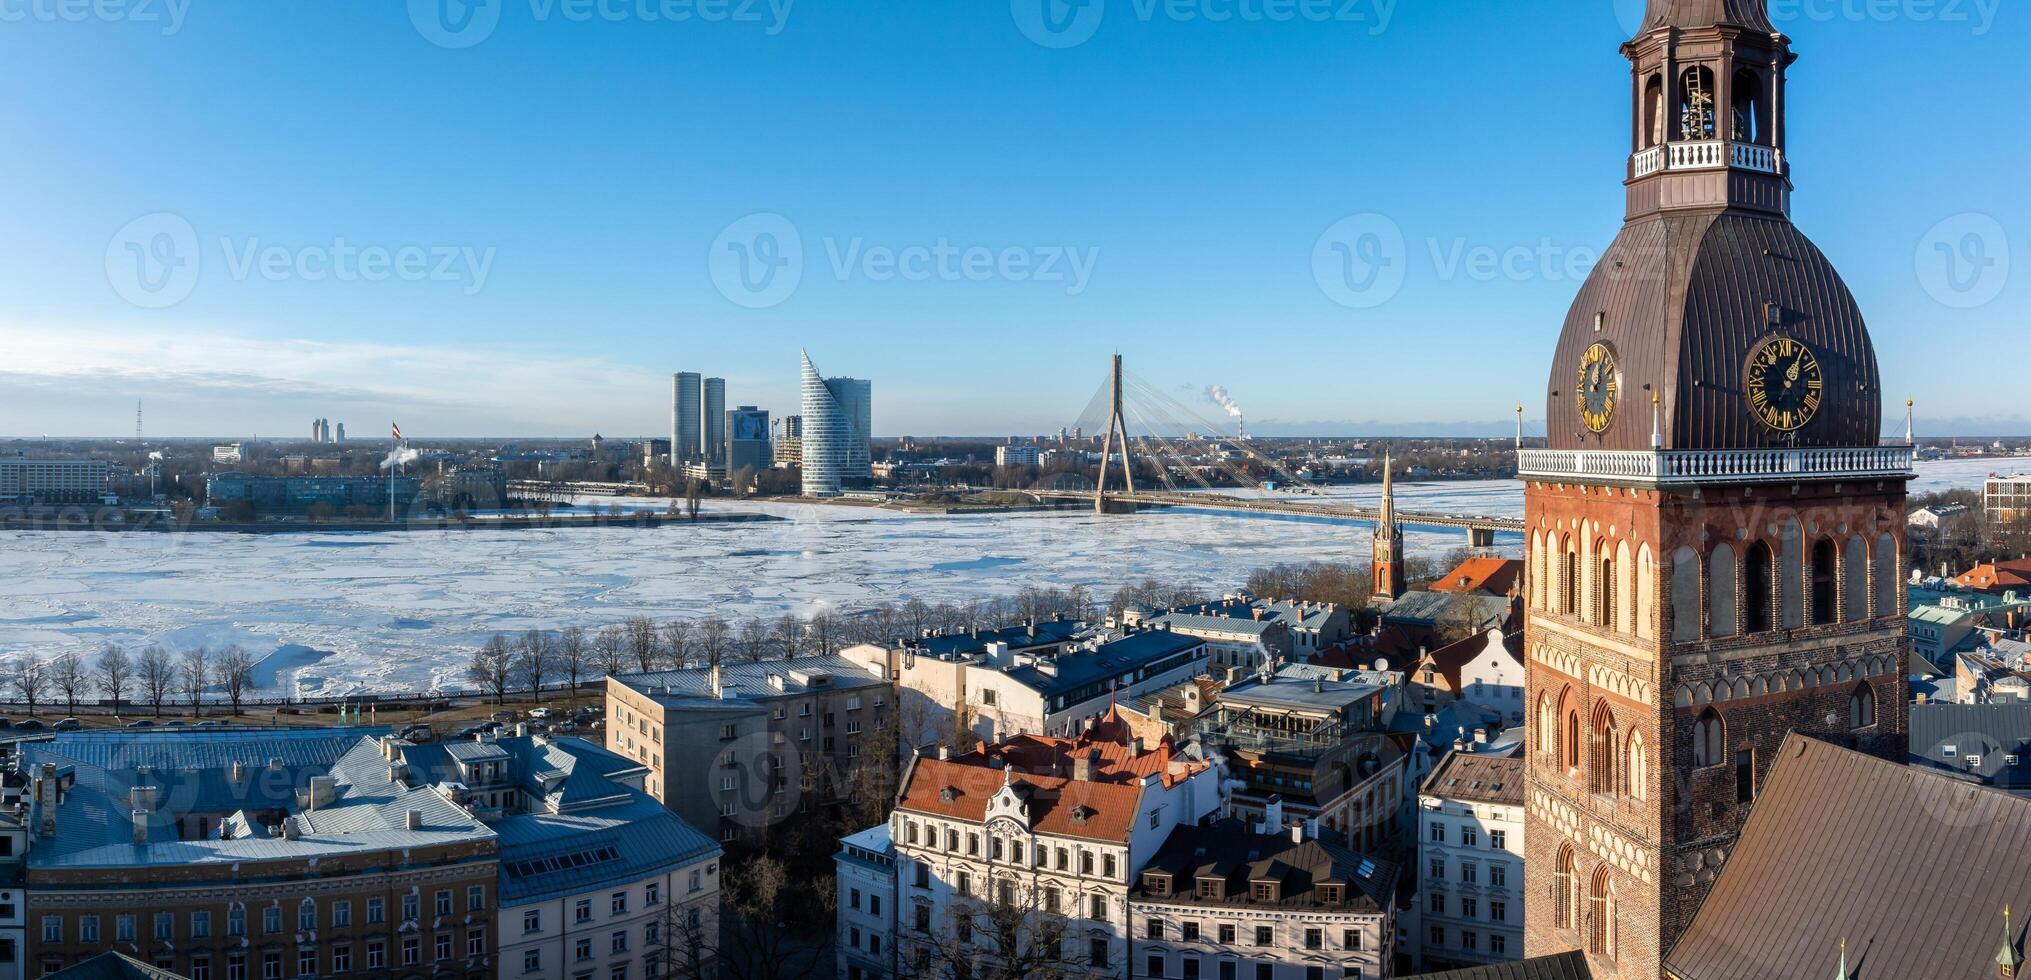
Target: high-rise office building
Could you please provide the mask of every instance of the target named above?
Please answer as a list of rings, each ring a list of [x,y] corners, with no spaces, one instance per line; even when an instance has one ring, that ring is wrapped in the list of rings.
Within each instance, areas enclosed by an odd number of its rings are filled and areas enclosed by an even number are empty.
[[[868,434],[871,427],[871,385],[869,381],[846,378],[823,379],[807,355],[802,354],[802,432],[801,455],[803,491],[806,496],[838,496],[847,485],[871,478]]]
[[[727,437],[725,451],[726,472],[731,476],[746,467],[758,472],[772,468],[772,458],[770,436],[769,413],[754,406],[741,406],[724,414],[724,424]]]
[[[721,378],[704,378],[703,383],[700,416],[703,429],[699,436],[702,448],[701,456],[709,462],[724,464],[726,460],[726,425],[725,380]]]
[[[700,456],[702,380],[701,375],[693,372],[681,372],[673,375],[671,459],[673,467]]]

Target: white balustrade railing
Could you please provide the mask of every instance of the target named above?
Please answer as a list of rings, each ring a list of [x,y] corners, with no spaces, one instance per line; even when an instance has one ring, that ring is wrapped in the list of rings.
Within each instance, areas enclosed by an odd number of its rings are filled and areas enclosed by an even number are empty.
[[[1777,482],[1801,479],[1858,478],[1891,478],[1910,475],[1914,451],[1906,446],[1844,449],[1686,450],[1648,452],[1528,450],[1519,451],[1519,476],[1524,479],[1594,479],[1659,484],[1721,482]]]
[[[1782,154],[1773,147],[1755,143],[1713,140],[1694,142],[1677,142],[1642,149],[1632,156],[1632,174],[1638,178],[1664,170],[1701,170],[1730,168],[1772,174],[1781,172]]]
[[[1640,151],[1634,156],[1632,167],[1634,176],[1639,177],[1647,176],[1663,169],[1664,165],[1664,155],[1662,146],[1653,146]]]

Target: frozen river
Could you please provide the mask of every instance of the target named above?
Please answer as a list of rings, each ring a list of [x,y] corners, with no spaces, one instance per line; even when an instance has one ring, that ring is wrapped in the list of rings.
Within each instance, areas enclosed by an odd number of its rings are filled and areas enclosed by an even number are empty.
[[[786,518],[772,523],[600,529],[329,534],[116,534],[0,532],[0,656],[93,651],[108,641],[132,647],[240,644],[264,657],[277,688],[307,695],[459,685],[469,651],[493,632],[605,625],[636,615],[676,618],[807,615],[824,607],[846,611],[918,597],[931,602],[1002,596],[1025,586],[1087,586],[1103,596],[1128,579],[1154,578],[1217,590],[1234,587],[1255,567],[1287,561],[1367,559],[1366,527],[1202,514],[1160,513],[1129,519],[1062,513],[923,518],[850,507],[722,505]],[[1521,516],[1522,490],[1513,480],[1399,485],[1399,508],[1446,513]],[[1976,485],[1998,462],[1979,460],[1922,466],[1917,490]],[[1412,554],[1438,556],[1465,545],[1464,532],[1409,533]],[[1379,489],[1365,485],[1347,495],[1372,505]],[[1504,539],[1498,547],[1514,554],[1521,542]]]

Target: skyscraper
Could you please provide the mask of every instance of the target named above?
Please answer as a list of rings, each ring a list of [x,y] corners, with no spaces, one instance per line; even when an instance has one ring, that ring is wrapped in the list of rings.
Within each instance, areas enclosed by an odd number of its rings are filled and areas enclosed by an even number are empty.
[[[847,378],[823,379],[807,355],[802,353],[802,467],[803,493],[808,496],[838,496],[847,485],[871,478],[868,434],[871,427],[871,382]]]
[[[671,461],[673,466],[700,457],[702,376],[692,372],[681,372],[673,375]]]
[[[725,464],[727,454],[726,410],[725,401],[725,380],[721,378],[704,378],[703,383],[700,417],[703,428],[699,436],[703,448],[701,455],[707,462]]]
[[[725,451],[726,471],[730,477],[744,468],[760,472],[771,468],[772,458],[770,435],[769,413],[754,406],[741,406],[726,413],[724,419],[727,436]]]

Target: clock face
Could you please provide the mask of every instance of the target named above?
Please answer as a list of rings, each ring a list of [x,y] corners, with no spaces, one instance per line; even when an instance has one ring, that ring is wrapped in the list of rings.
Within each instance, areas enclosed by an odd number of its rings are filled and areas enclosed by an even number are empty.
[[[1820,363],[1807,344],[1788,338],[1776,338],[1767,342],[1752,355],[1747,368],[1745,389],[1749,409],[1762,423],[1773,430],[1789,432],[1803,428],[1815,417],[1824,400],[1824,379]]]
[[[1582,420],[1589,430],[1596,433],[1604,432],[1612,423],[1619,398],[1620,377],[1615,357],[1605,344],[1595,343],[1582,356],[1578,374],[1577,399]]]

